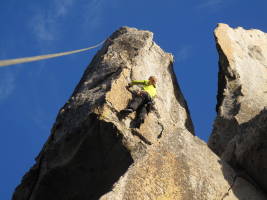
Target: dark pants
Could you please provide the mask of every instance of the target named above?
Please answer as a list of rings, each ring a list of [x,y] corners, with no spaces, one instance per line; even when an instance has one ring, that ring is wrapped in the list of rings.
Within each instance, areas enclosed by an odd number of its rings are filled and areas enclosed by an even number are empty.
[[[132,110],[137,111],[137,119],[141,121],[142,124],[143,120],[144,122],[145,116],[149,111],[148,107],[152,102],[152,100],[148,93],[144,92],[140,93],[142,94],[136,94],[130,103],[128,107],[129,108],[134,109]]]

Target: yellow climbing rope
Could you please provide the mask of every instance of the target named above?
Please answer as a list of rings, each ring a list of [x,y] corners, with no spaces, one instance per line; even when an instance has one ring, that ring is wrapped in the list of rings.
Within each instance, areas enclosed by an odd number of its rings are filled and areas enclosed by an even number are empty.
[[[96,45],[86,48],[70,51],[58,53],[53,54],[49,54],[37,56],[30,57],[18,58],[14,59],[0,60],[0,67],[8,66],[10,65],[19,64],[23,63],[30,62],[47,59],[56,57],[68,55],[77,53],[85,51],[96,48],[101,45],[105,42],[105,40]]]

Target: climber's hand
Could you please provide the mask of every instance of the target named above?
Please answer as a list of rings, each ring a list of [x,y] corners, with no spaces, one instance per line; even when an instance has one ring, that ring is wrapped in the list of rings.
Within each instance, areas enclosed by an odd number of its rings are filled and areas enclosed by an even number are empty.
[[[130,82],[127,86],[128,88],[133,86],[132,82],[131,84]]]

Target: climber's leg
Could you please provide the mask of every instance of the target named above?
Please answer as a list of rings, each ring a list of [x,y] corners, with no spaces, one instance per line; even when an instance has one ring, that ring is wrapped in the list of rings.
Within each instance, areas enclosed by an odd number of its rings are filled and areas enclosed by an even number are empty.
[[[142,106],[138,111],[136,121],[138,129],[142,123],[144,123],[145,118],[147,114],[146,104],[142,105]]]
[[[130,103],[128,107],[129,108],[133,109],[135,112],[143,102],[143,97],[139,95],[138,95],[134,97]]]
[[[126,113],[130,113],[137,110],[140,106],[141,104],[142,106],[143,101],[143,97],[138,95],[134,96],[134,97],[129,104],[126,109],[125,108],[122,112]]]

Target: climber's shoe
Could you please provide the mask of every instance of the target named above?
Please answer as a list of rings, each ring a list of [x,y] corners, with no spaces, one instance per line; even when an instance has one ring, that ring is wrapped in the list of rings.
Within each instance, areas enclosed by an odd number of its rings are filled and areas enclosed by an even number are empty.
[[[127,108],[121,111],[123,113],[132,113],[133,111],[133,109],[131,108]]]

